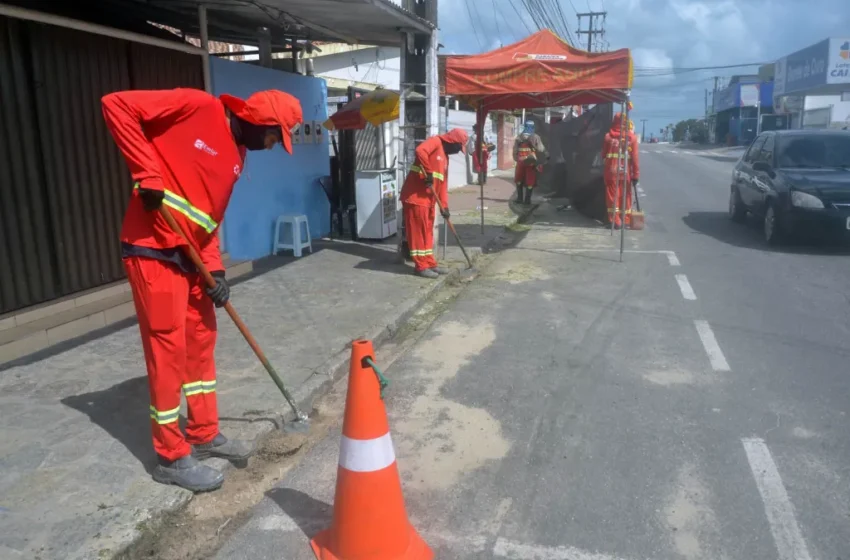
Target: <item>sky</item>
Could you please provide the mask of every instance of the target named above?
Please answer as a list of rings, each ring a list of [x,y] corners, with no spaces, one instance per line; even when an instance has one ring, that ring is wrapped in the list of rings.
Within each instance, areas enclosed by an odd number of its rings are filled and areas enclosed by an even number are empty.
[[[639,77],[641,68],[687,68],[763,62],[770,62],[831,36],[850,36],[850,6],[846,0],[559,0],[571,33],[575,34],[577,23],[576,12],[607,11],[605,39],[611,49],[630,48],[634,60],[635,78],[632,94],[634,108],[633,119],[640,131],[640,119],[647,119],[645,135],[658,134],[661,127],[688,118],[703,118],[705,110],[705,90],[714,88],[713,76],[728,77],[735,74],[756,73],[757,67],[682,73],[668,76]],[[515,42],[536,28],[523,6],[523,0],[439,0],[440,41],[444,46],[441,52],[451,54],[471,54],[486,51]],[[525,21],[520,20],[511,4],[519,10]]]

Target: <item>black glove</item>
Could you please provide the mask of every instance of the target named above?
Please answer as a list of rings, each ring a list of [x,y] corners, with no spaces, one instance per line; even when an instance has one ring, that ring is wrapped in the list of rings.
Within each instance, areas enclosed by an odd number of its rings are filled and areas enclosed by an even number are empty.
[[[425,178],[425,184],[430,187],[433,186],[434,179],[432,174],[427,174]]]
[[[638,179],[632,179],[631,182],[632,186],[635,187],[638,185],[639,181]]]
[[[206,287],[206,292],[217,308],[223,307],[229,300],[230,294],[230,289],[226,279],[224,271],[217,271],[211,273],[216,282],[215,288]]]
[[[448,220],[451,217],[450,212],[448,208],[442,208],[441,210],[441,214],[443,218]]]
[[[160,190],[154,190],[142,188],[139,188],[138,191],[145,210],[151,212],[158,210],[162,204],[164,196],[164,192]]]

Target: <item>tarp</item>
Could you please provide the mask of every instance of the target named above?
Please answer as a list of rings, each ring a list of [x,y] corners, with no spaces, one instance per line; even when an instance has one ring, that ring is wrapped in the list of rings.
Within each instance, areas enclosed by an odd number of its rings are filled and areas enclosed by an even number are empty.
[[[445,74],[445,94],[460,97],[480,110],[490,111],[605,103],[625,101],[632,84],[633,69],[631,56],[628,49],[599,53],[590,53],[572,47],[549,30],[542,30],[521,41],[493,51],[476,55],[451,55],[446,57]]]

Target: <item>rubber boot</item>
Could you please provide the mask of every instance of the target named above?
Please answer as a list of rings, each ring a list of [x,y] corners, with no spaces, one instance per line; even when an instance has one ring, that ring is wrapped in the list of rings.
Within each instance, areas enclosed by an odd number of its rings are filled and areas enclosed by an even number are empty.
[[[526,187],[525,190],[525,195],[523,203],[525,205],[531,205],[532,194],[532,190],[534,190],[530,187]]]
[[[449,274],[450,270],[446,268],[438,266],[430,269],[439,275],[445,275]]]
[[[217,457],[235,461],[242,461],[249,458],[254,453],[254,449],[251,443],[243,440],[234,439],[230,440],[220,433],[213,440],[207,443],[198,445],[193,445],[192,455],[197,459],[204,459],[212,457]]]
[[[523,200],[523,191],[524,187],[523,187],[522,183],[517,183],[516,188],[516,203],[518,204],[522,204]]]
[[[188,455],[171,462],[161,460],[152,473],[153,480],[163,484],[174,485],[195,492],[206,492],[220,488],[224,480],[224,475],[216,469],[202,464],[192,455]]]
[[[439,274],[432,269],[426,269],[422,270],[416,271],[416,275],[426,278],[435,279],[439,277]]]

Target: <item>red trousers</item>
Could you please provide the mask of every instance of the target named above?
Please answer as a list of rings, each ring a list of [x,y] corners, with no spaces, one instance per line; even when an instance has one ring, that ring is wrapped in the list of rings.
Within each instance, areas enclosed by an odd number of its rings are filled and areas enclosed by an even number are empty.
[[[132,291],[140,329],[149,382],[151,423],[154,449],[165,460],[172,461],[191,453],[190,445],[210,442],[218,434],[218,419],[214,354],[217,332],[215,309],[212,302],[205,293],[200,276],[196,274],[186,274],[172,264],[160,260],[138,257],[124,259],[124,264]],[[188,413],[185,439],[178,425],[182,391],[186,397]]]
[[[523,186],[531,188],[535,188],[538,174],[538,168],[537,164],[527,164],[523,162],[517,162],[515,170],[515,183],[522,183]]]
[[[606,203],[609,221],[617,225],[621,225],[620,216],[620,211],[623,193],[621,189],[626,188],[625,221],[627,227],[631,222],[632,188],[630,178],[627,174],[623,174],[620,178],[620,190],[617,186],[617,174],[604,173],[604,177],[606,192]]]
[[[404,203],[403,207],[404,225],[411,256],[417,271],[433,268],[438,266],[433,250],[434,241],[433,231],[436,214],[434,206],[423,206]]]

